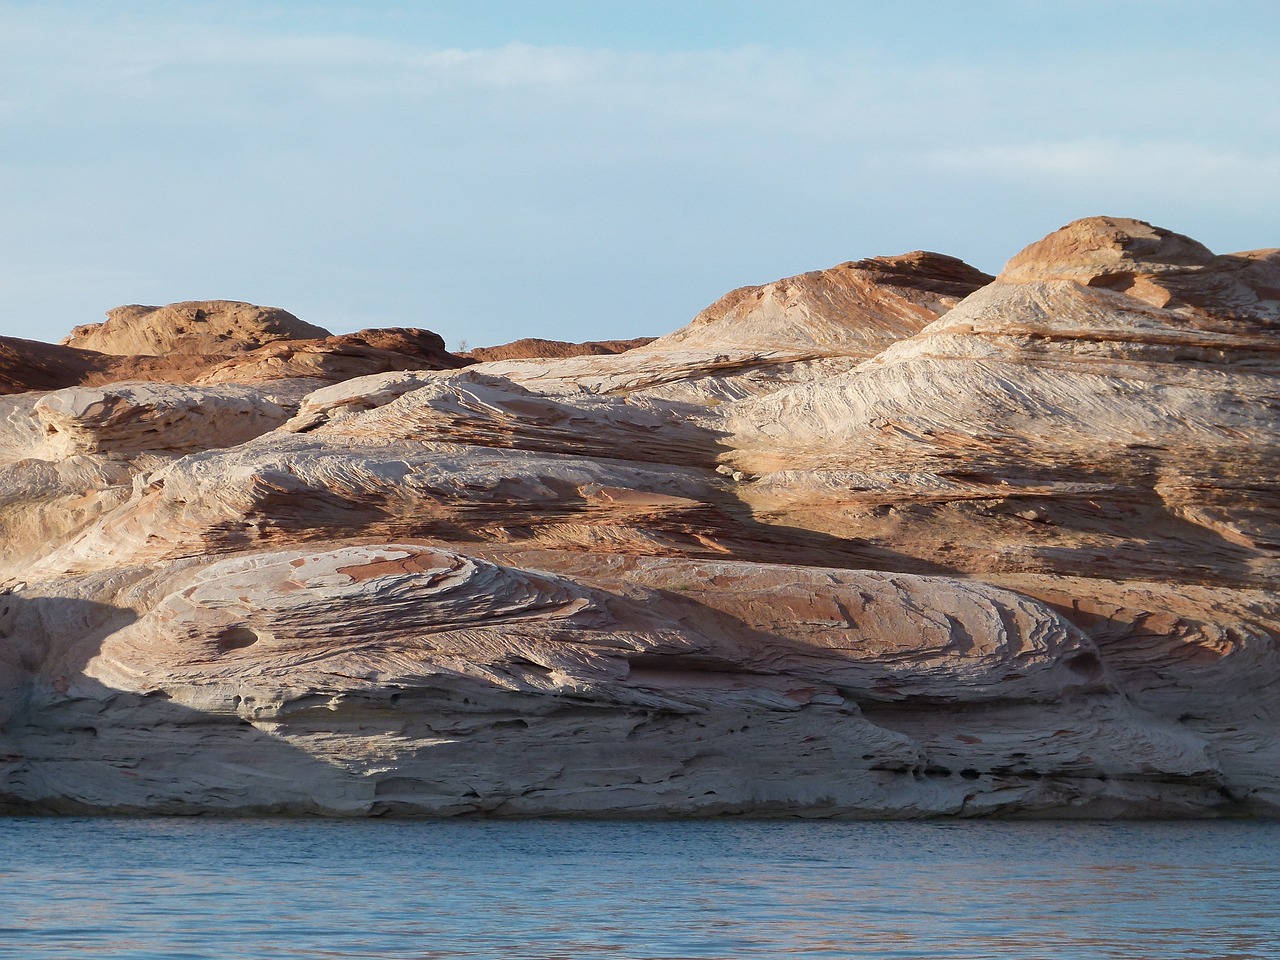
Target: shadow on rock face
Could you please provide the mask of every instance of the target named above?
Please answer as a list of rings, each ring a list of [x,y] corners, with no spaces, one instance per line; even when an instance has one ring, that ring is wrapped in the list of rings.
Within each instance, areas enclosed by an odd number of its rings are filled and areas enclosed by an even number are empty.
[[[311,791],[332,769],[277,737],[260,730],[230,710],[199,710],[175,702],[163,691],[141,694],[113,689],[84,672],[106,637],[136,621],[135,611],[77,598],[0,593],[0,812],[9,814],[321,812]]]
[[[524,604],[528,614],[458,606],[464,570],[436,548],[393,548],[410,558],[385,559],[389,548],[343,547],[202,563],[156,583],[142,619],[131,609],[71,597],[6,595],[4,651],[14,665],[12,709],[0,737],[0,810],[29,813],[696,816],[739,813],[868,816],[1107,813],[1187,815],[1231,807],[1201,739],[1132,710],[1102,672],[1091,642],[1033,601],[986,585],[845,571],[846,584],[830,571],[710,561],[691,573],[709,592],[694,596],[670,586],[671,567],[700,562],[636,557],[615,574],[634,585],[666,582],[671,589],[613,591],[579,586],[559,599],[554,575],[480,564],[472,594]],[[170,645],[134,662],[118,658],[129,634],[161,623],[171,632]],[[427,619],[387,637],[387,623],[414,616]],[[103,683],[102,676],[138,677],[133,691]],[[285,591],[266,581],[273,570],[297,583]],[[553,609],[558,621],[540,635],[538,626]]]

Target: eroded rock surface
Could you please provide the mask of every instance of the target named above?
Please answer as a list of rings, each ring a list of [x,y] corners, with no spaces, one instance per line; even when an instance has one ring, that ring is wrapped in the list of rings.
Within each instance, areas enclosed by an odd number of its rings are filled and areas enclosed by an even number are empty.
[[[655,348],[698,346],[722,350],[731,347],[773,352],[787,346],[802,356],[873,356],[897,340],[912,335],[994,278],[955,258],[934,253],[919,251],[898,257],[876,257],[765,284],[736,289],[704,310],[686,327],[655,341]]]
[[[897,257],[874,258],[733,291],[707,308],[684,328],[614,356],[492,360],[487,369],[543,392],[644,394],[657,398],[712,405],[770,393],[785,385],[823,378],[848,370],[900,338],[918,331],[992,278],[957,259],[933,253],[917,252]]]
[[[575,343],[537,338],[524,338],[501,345],[474,348],[466,352],[465,356],[477,362],[535,358],[564,358],[576,356],[617,354],[653,342],[652,336],[623,340],[591,341]]]
[[[213,300],[177,303],[164,306],[125,305],[108,311],[106,322],[78,326],[62,343],[67,346],[117,355],[144,355],[161,356],[174,353],[215,355],[256,348],[273,341],[323,338],[329,335],[328,331],[308,323],[281,309],[234,301]]]
[[[448,353],[440,335],[417,328],[384,328],[334,336],[279,309],[237,302],[214,301],[172,304],[165,307],[128,306],[110,310],[106,323],[81,326],[61,346],[0,337],[0,395],[82,386],[99,387],[135,381],[180,384],[247,384],[307,378],[333,383],[382,372],[455,369],[474,361]]]
[[[1099,217],[1075,222],[1019,253],[997,279],[937,253],[875,258],[731,293],[674,334],[620,353],[499,359],[465,367],[422,331],[366,331],[343,338],[285,337],[230,352],[178,383],[83,384],[0,399],[0,578],[0,803],[13,810],[456,815],[1187,816],[1280,814],[1277,384],[1280,264],[1274,251],[1217,256],[1193,240],[1138,221]]]

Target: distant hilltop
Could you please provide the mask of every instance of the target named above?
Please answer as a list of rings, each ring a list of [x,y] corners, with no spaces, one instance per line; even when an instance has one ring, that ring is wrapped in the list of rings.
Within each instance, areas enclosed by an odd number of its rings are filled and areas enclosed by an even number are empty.
[[[399,370],[453,369],[481,360],[609,354],[650,342],[652,338],[579,343],[527,338],[508,344],[450,354],[439,334],[415,328],[383,328],[336,336],[281,309],[234,301],[213,300],[175,303],[164,306],[125,305],[108,311],[106,322],[78,326],[58,346],[0,336],[0,394],[53,389],[77,385],[95,386],[132,380],[177,383],[259,382],[304,377],[336,382],[372,373]]]

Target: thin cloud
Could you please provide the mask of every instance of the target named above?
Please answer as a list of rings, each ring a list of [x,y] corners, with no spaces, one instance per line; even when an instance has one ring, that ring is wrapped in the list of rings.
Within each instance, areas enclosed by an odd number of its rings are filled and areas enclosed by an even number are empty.
[[[1011,65],[969,49],[929,60],[874,50],[821,51],[743,46],[728,50],[638,51],[513,43],[475,49],[334,33],[265,35],[247,27],[155,19],[80,18],[57,5],[6,9],[0,112],[8,142],[0,186],[4,223],[0,253],[11,280],[0,287],[0,333],[55,338],[117,304],[223,296],[281,305],[325,326],[423,325],[479,344],[533,334],[571,339],[667,332],[728,288],[864,256],[929,247],[965,257],[989,269],[1067,218],[1105,212],[1142,216],[1209,241],[1262,246],[1280,210],[1273,120],[1230,91],[1274,81],[1277,67],[1210,58],[1175,75],[1162,51],[1135,49],[1125,60],[1123,78],[1160,77],[1159,97],[1117,96],[1115,64],[1080,61]],[[34,317],[48,317],[44,334],[30,327]]]
[[[1220,148],[1202,143],[1174,140],[1134,142],[1088,139],[993,145],[972,145],[925,152],[920,162],[936,170],[982,178],[1029,183],[1054,183],[1078,189],[1110,189],[1119,184],[1137,192],[1182,193],[1192,195],[1210,193],[1220,201],[1228,199],[1241,205],[1280,207],[1280,153],[1261,154]]]

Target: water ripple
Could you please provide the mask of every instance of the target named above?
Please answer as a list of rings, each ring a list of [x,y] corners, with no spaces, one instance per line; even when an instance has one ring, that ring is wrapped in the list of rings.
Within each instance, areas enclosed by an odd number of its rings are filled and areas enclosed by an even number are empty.
[[[626,822],[0,819],[0,960],[97,957],[133,960],[319,958],[623,957],[633,960],[751,957],[968,958],[1247,958],[1280,956],[1280,823],[849,823],[792,821]]]

